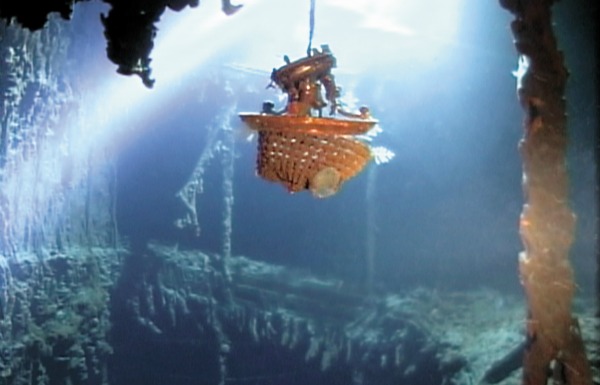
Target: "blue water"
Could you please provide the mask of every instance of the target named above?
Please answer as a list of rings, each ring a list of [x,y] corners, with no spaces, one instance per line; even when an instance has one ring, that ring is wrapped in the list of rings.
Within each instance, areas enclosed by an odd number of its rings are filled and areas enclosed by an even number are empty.
[[[453,41],[436,36],[445,45],[429,62],[421,51],[411,60],[411,51],[381,48],[371,67],[363,65],[357,73],[345,73],[344,68],[355,65],[338,59],[337,82],[362,104],[368,105],[384,131],[374,141],[397,154],[391,162],[377,167],[375,192],[367,203],[367,171],[346,183],[339,194],[329,199],[315,199],[308,193],[288,194],[283,187],[262,180],[255,175],[255,142],[246,143],[242,126],[233,125],[240,132],[235,149],[233,228],[233,253],[271,262],[304,267],[318,273],[341,275],[351,280],[364,281],[366,241],[370,230],[376,235],[375,282],[393,288],[422,284],[446,287],[473,287],[489,285],[518,290],[517,255],[522,248],[517,223],[523,200],[521,188],[521,160],[517,151],[523,113],[516,99],[514,71],[517,60],[508,26],[511,16],[496,4],[465,6]],[[194,84],[179,87],[183,95],[162,108],[169,112],[140,128],[141,135],[119,155],[119,222],[122,233],[141,243],[152,238],[217,252],[221,251],[222,229],[222,175],[218,158],[208,164],[199,208],[202,234],[199,238],[178,230],[172,224],[182,210],[174,196],[188,177],[206,142],[205,128],[214,123],[216,112],[234,104],[238,111],[258,111],[264,99],[278,100],[279,91],[268,88],[270,68],[256,68],[251,72],[216,64],[218,69],[194,75]],[[594,199],[594,140],[596,133],[594,56],[577,54],[592,51],[591,22],[581,10],[558,4],[556,30],[571,73],[568,92],[571,143],[569,159],[573,206],[582,228],[573,248],[573,260],[582,282],[593,283],[588,267],[596,244],[593,238]],[[265,43],[256,45],[257,57],[268,55],[274,68],[284,63]],[[366,228],[367,208],[376,209],[375,229]],[[196,102],[196,93],[211,81],[209,98]],[[417,34],[415,38],[425,48],[439,42]],[[349,54],[330,43],[333,53],[346,58]],[[221,54],[236,60],[236,50]],[[360,29],[352,31],[359,38]]]

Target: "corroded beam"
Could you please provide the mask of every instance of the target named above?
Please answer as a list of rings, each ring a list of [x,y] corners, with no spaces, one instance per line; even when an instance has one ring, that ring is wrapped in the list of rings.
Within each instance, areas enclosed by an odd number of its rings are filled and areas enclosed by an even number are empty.
[[[528,343],[525,353],[523,383],[527,385],[546,385],[550,380],[552,384],[592,385],[590,368],[585,352],[577,319],[571,315],[572,300],[575,289],[575,284],[569,258],[569,251],[574,235],[575,217],[568,204],[568,178],[565,162],[567,139],[566,105],[564,96],[568,73],[564,65],[563,54],[558,49],[552,27],[551,8],[554,0],[499,0],[503,6],[516,16],[511,26],[519,56],[519,68],[516,73],[518,97],[525,113],[524,124],[524,134],[519,144],[523,165],[523,187],[526,201],[520,218],[520,233],[525,249],[521,254],[519,262],[521,281],[524,287],[528,303],[527,335]]]

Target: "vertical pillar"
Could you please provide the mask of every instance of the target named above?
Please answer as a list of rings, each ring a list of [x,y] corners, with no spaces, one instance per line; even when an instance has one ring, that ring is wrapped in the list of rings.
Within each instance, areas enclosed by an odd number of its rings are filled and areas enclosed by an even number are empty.
[[[568,73],[564,65],[563,54],[558,49],[551,22],[551,6],[555,0],[500,0],[501,5],[516,16],[511,26],[519,56],[519,67],[516,73],[518,97],[525,113],[524,124],[524,134],[519,144],[523,165],[523,185],[525,200],[520,221],[520,233],[525,249],[519,257],[520,278],[526,294],[528,306],[527,332],[528,344],[524,359],[523,384],[530,385],[562,384],[575,385],[592,385],[590,368],[586,356],[577,320],[570,314],[575,285],[569,259],[569,250],[573,240],[575,217],[568,205],[568,180],[565,161],[567,142],[566,108],[564,94]]]

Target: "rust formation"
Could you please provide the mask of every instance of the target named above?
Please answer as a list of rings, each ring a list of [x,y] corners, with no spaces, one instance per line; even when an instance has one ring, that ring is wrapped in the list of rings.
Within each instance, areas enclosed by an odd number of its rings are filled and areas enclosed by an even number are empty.
[[[518,97],[525,112],[523,137],[519,144],[523,165],[523,187],[526,201],[520,218],[520,233],[525,249],[520,256],[519,265],[521,281],[526,293],[528,307],[527,332],[528,343],[525,352],[523,369],[523,383],[527,385],[566,384],[573,385],[592,385],[590,366],[585,353],[577,319],[571,313],[575,284],[569,258],[569,251],[574,235],[575,217],[568,204],[568,178],[565,161],[567,142],[566,104],[564,96],[568,72],[564,65],[563,54],[558,49],[552,27],[551,8],[554,0],[501,0],[501,5],[516,16],[511,26],[519,56],[519,68],[516,72]]]
[[[362,107],[355,113],[344,110],[338,100],[340,92],[330,71],[336,64],[335,58],[327,46],[323,45],[321,51],[315,49],[306,57],[291,63],[286,56],[286,65],[272,71],[270,86],[276,86],[287,94],[287,104],[283,110],[275,111],[273,102],[264,102],[261,113],[241,113],[240,118],[252,129],[258,131],[257,174],[266,180],[282,184],[291,192],[310,190],[315,197],[324,198],[337,193],[344,182],[359,173],[372,158],[370,147],[359,137],[377,125],[377,120],[371,118],[367,107]],[[323,117],[324,107],[329,107],[329,117]]]

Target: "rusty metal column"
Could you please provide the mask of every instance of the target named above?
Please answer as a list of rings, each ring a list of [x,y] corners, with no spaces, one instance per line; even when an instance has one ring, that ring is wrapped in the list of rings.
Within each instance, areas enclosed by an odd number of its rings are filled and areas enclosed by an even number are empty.
[[[518,97],[525,112],[524,125],[524,135],[519,144],[523,165],[523,185],[525,201],[520,221],[520,233],[525,249],[519,257],[520,278],[525,290],[528,304],[527,334],[528,346],[525,353],[523,371],[523,384],[530,385],[562,384],[575,385],[592,385],[590,368],[586,356],[577,320],[570,314],[575,285],[569,259],[569,250],[573,240],[575,217],[568,204],[568,180],[565,161],[567,142],[566,107],[564,94],[568,73],[563,62],[563,54],[558,49],[552,27],[551,8],[554,0],[500,0],[501,5],[516,16],[511,26],[519,56],[519,68],[516,73]]]

